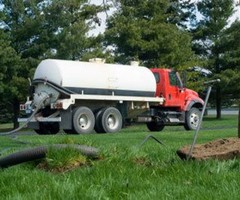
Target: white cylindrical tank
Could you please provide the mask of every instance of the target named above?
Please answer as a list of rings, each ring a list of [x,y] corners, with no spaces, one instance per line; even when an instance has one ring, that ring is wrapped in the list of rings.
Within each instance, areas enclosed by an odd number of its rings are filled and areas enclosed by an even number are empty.
[[[83,94],[106,95],[140,96],[145,96],[154,97],[156,89],[156,84],[154,76],[152,72],[148,68],[139,66],[122,65],[118,64],[108,64],[96,62],[97,63],[91,62],[69,61],[63,60],[48,59],[42,61],[38,66],[35,72],[34,79],[35,80],[39,79],[44,80],[67,89],[74,93]]]

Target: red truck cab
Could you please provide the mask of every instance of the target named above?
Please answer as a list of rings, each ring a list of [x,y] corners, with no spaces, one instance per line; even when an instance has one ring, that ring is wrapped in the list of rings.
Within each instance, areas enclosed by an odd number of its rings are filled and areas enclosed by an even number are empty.
[[[185,88],[180,78],[179,73],[170,69],[155,68],[151,69],[155,77],[156,81],[156,92],[155,97],[164,97],[165,101],[163,105],[157,107],[155,106],[150,109],[152,109],[151,113],[153,113],[152,117],[157,116],[153,121],[147,124],[150,131],[158,131],[162,130],[165,125],[171,125],[175,124],[184,125],[185,129],[190,130],[196,129],[198,125],[202,108],[203,108],[204,101],[198,96],[198,93],[192,90]]]

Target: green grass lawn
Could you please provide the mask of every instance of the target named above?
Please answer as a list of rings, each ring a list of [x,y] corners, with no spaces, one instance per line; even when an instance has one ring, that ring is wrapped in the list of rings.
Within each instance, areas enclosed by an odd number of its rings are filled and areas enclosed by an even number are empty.
[[[14,151],[32,146],[36,146],[44,144],[67,143],[76,143],[88,145],[99,148],[101,152],[101,160],[91,161],[91,165],[87,165],[64,173],[55,173],[49,172],[36,168],[36,162],[27,163],[14,166],[8,168],[0,171],[0,199],[65,199],[156,199],[240,199],[240,193],[239,189],[240,185],[239,172],[240,174],[240,160],[216,161],[217,160],[201,161],[183,161],[177,156],[176,151],[185,145],[191,144],[193,139],[193,131],[188,132],[182,127],[166,127],[162,132],[154,133],[149,132],[144,125],[140,125],[127,128],[116,134],[65,135],[59,134],[54,136],[34,135],[24,135],[18,136],[18,140],[29,142],[33,144],[22,144],[8,137],[0,137],[0,150],[4,156]],[[216,139],[222,138],[237,137],[237,116],[223,116],[223,120],[216,120],[212,117],[206,117],[203,122],[201,131],[199,133],[197,143],[202,143]],[[162,141],[165,145],[161,145],[150,139],[143,146],[139,146],[145,138],[151,134]]]

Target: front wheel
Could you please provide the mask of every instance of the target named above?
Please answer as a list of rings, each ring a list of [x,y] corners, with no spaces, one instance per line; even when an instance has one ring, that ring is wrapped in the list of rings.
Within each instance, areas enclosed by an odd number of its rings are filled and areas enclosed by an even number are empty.
[[[198,126],[198,125],[200,122],[200,117],[201,113],[199,109],[194,107],[192,108],[187,112],[186,111],[186,115],[184,127],[187,130],[196,130]]]

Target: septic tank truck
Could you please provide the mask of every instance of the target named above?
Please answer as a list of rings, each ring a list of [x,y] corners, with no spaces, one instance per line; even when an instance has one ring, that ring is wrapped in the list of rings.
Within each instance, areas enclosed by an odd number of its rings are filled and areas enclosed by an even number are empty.
[[[204,102],[195,91],[185,88],[178,73],[175,70],[158,68],[149,69],[142,66],[138,66],[138,62],[132,62],[131,65],[107,64],[101,59],[93,59],[88,62],[47,59],[41,62],[36,69],[30,89],[30,96],[25,104],[20,105],[20,109],[29,114],[29,117],[19,119],[19,122],[27,122],[27,127],[33,129],[39,134],[57,134],[61,128],[68,134],[78,134],[91,133],[95,130],[98,133],[112,133],[117,132],[127,124],[138,122],[145,123],[150,131],[162,131],[165,126],[174,125],[183,125],[186,130],[193,130],[197,128]]]

